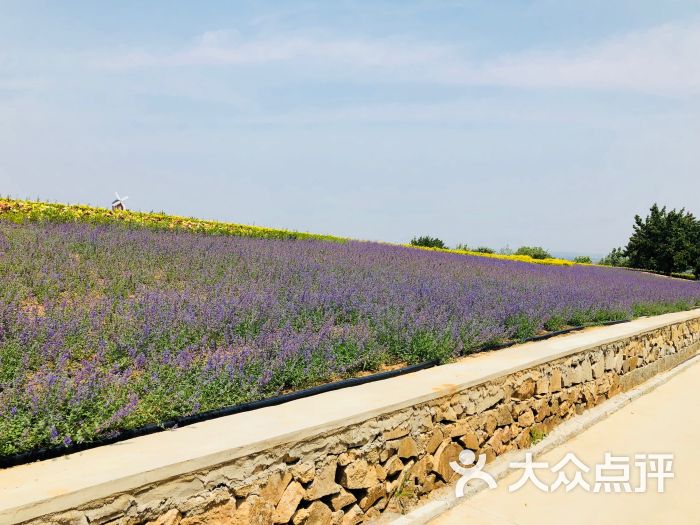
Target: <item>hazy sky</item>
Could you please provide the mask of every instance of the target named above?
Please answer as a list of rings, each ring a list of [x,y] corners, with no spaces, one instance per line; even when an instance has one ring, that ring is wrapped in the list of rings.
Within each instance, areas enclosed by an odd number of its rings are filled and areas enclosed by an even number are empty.
[[[556,250],[599,253],[626,242],[634,214],[644,212],[655,201],[700,213],[700,2],[667,0],[487,1],[152,2],[0,1],[0,194],[108,206],[115,190],[129,195],[132,208],[389,241],[406,241],[416,234],[433,234],[449,242],[498,247],[537,244]]]

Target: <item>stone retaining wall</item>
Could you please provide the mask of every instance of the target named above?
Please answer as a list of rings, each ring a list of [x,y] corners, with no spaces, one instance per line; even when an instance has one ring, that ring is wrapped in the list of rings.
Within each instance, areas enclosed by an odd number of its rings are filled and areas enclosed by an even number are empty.
[[[372,521],[387,510],[406,511],[438,487],[454,482],[456,475],[449,465],[465,447],[485,455],[489,460],[510,450],[528,447],[562,422],[630,388],[694,355],[700,348],[700,318],[696,318],[625,339],[604,344],[423,403],[296,443],[291,443],[209,469],[87,504],[77,509],[32,520],[33,524],[151,524],[164,525],[335,524],[348,525]]]

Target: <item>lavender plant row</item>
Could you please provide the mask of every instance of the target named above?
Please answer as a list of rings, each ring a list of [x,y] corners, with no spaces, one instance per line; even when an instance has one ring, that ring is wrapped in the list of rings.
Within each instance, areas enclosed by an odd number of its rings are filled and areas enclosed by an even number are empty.
[[[401,363],[413,363],[437,357],[444,360],[480,349],[494,342],[527,337],[543,330],[700,306],[700,283],[623,270],[583,266],[546,266],[360,242],[334,243],[310,240],[283,240],[209,236],[180,232],[160,232],[109,225],[0,222],[0,456],[42,447],[91,440],[117,431],[255,399]]]

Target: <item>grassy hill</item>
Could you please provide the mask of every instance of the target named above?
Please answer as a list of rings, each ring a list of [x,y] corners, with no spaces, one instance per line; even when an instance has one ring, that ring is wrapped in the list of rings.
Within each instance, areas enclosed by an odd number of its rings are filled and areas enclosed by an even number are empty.
[[[182,230],[215,235],[230,235],[244,237],[286,239],[310,239],[337,242],[345,242],[351,239],[336,236],[246,225],[171,215],[161,212],[113,211],[109,209],[83,205],[65,204],[4,198],[0,198],[0,217],[18,223],[29,221],[40,221],[60,223],[81,222],[92,224],[120,223],[130,226],[166,230]],[[571,266],[575,263],[568,260],[555,258],[541,259],[534,259],[528,256],[516,255],[488,254],[474,251],[416,247],[405,243],[406,247],[497,259],[503,259],[538,264]]]

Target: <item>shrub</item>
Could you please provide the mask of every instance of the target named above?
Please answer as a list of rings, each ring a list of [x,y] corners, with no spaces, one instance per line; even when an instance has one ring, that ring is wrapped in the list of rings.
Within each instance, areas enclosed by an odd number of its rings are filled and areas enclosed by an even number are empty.
[[[544,324],[545,330],[550,331],[557,331],[563,329],[566,325],[565,320],[562,315],[554,315],[547,320]]]
[[[515,255],[524,255],[532,257],[534,259],[543,259],[552,258],[552,255],[543,248],[536,246],[531,247],[527,246],[521,246],[515,253]]]
[[[577,256],[572,260],[576,263],[583,264],[590,264],[592,263],[592,259],[588,256]]]
[[[619,247],[613,249],[609,254],[599,261],[599,264],[604,266],[623,267],[629,267],[629,259],[624,255],[624,251]]]
[[[625,249],[625,254],[629,259],[629,263],[632,267],[657,271],[669,275],[675,272],[683,273],[691,269],[697,269],[700,256],[700,222],[690,213],[682,209],[678,210],[668,210],[655,204],[651,208],[648,216],[643,219],[638,215],[635,216],[634,232]]]
[[[459,244],[454,248],[457,250],[468,251],[477,253],[494,254],[497,252],[489,247],[484,246],[480,246],[475,248],[471,248],[466,244]]]
[[[410,242],[411,245],[416,246],[426,247],[433,248],[440,248],[444,249],[447,248],[446,244],[440,239],[436,237],[424,236],[414,237]]]
[[[535,319],[523,313],[519,313],[506,320],[505,325],[510,331],[511,337],[516,340],[521,341],[528,339],[536,334],[538,326],[538,321]]]

